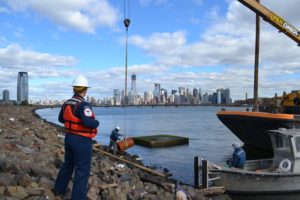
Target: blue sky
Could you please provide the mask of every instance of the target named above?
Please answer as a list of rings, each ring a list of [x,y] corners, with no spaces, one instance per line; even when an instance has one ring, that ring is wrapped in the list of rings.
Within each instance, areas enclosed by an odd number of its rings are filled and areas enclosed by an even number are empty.
[[[9,89],[11,100],[16,98],[17,71],[27,71],[29,75],[30,99],[45,99],[48,94],[48,99],[67,99],[72,93],[70,85],[73,78],[80,74],[86,75],[92,87],[89,91],[89,95],[98,98],[111,97],[114,89],[124,89],[124,80],[125,48],[124,44],[125,30],[123,23],[124,13],[123,0],[22,0],[0,0],[0,98],[4,89]],[[129,28],[128,36],[128,65],[129,69],[128,78],[130,85],[130,77],[133,72],[137,75],[137,87],[139,95],[146,91],[153,91],[156,82],[169,91],[178,87],[201,88],[203,93],[211,93],[220,88],[231,88],[231,97],[235,100],[245,98],[245,93],[252,98],[253,90],[253,76],[255,25],[255,14],[236,0],[171,0],[130,0],[130,18],[132,22]],[[259,86],[259,97],[270,97],[277,93],[281,95],[283,91],[299,90],[300,50],[296,43],[262,20],[261,25],[261,44]],[[300,27],[299,14],[298,9],[300,3],[296,0],[261,0],[262,4],[274,11],[296,27]],[[126,8],[125,16],[129,16]]]

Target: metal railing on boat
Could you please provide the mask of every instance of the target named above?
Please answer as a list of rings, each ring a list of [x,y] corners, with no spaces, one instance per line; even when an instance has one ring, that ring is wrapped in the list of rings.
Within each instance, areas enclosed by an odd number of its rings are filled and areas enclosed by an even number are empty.
[[[195,188],[208,189],[212,189],[225,188],[223,187],[214,187],[208,183],[217,180],[221,179],[219,178],[221,177],[217,176],[219,173],[209,171],[209,167],[217,168],[218,169],[220,167],[198,156],[195,157],[194,158],[194,186]],[[210,175],[213,175],[217,177],[210,178]]]

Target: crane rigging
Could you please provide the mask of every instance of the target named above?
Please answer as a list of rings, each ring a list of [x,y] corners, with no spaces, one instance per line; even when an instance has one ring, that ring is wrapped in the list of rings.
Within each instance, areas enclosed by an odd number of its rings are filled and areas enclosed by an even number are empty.
[[[128,63],[128,29],[131,21],[130,18],[130,0],[127,0],[127,6],[126,5],[126,0],[124,0],[124,18],[123,22],[126,30],[126,34],[125,53],[125,93],[124,97],[123,104],[125,107],[126,110],[127,100],[127,81]],[[125,8],[127,7],[127,9]]]
[[[134,145],[133,139],[129,137],[128,139],[127,136],[127,126],[126,128],[127,120],[127,103],[128,99],[127,90],[127,81],[128,63],[128,29],[131,21],[130,18],[130,0],[124,0],[124,18],[123,22],[125,27],[126,32],[125,53],[125,92],[123,101],[124,111],[124,137],[123,141],[118,142],[118,148],[121,152],[122,151]],[[126,4],[127,1],[127,6]]]
[[[127,107],[126,109],[128,97],[127,92],[127,85],[128,61],[128,29],[131,21],[130,20],[130,8],[129,10],[130,4],[130,0],[127,0],[127,7],[126,4],[126,0],[124,0],[124,18],[123,22],[126,30],[126,34],[125,53],[125,88],[125,92],[123,101],[123,105],[125,110],[124,112],[125,116],[125,121],[124,126],[125,138],[126,136],[126,115]]]

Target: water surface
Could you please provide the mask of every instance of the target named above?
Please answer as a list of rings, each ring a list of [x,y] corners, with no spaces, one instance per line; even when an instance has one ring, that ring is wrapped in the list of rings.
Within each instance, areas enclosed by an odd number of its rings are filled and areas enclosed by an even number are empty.
[[[99,133],[96,139],[100,144],[107,145],[109,142],[109,136],[112,129],[116,126],[120,126],[122,134],[127,137],[155,135],[158,134],[168,134],[187,137],[189,138],[189,144],[185,145],[166,148],[149,148],[136,145],[128,150],[128,153],[138,155],[143,159],[143,163],[146,165],[169,169],[175,179],[179,180],[185,183],[193,185],[194,179],[193,164],[195,156],[200,156],[214,162],[220,163],[224,161],[232,152],[231,144],[235,141],[240,140],[228,130],[218,119],[216,113],[222,108],[210,106],[197,106],[195,107],[127,107],[126,109],[118,107],[111,107],[107,108],[101,107],[94,107],[93,110],[100,122]],[[59,123],[57,118],[60,108],[42,109],[36,111],[41,117],[55,123]],[[245,110],[245,108],[231,107],[227,110]]]

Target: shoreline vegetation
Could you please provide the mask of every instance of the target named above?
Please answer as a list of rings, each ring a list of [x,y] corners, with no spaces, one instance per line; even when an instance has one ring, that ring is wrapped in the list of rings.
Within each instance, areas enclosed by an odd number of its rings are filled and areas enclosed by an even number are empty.
[[[70,199],[72,184],[72,179],[69,184],[69,192],[62,198],[54,195],[52,191],[59,167],[64,158],[64,144],[63,128],[55,124],[40,118],[35,112],[36,109],[45,108],[45,106],[10,106],[0,106],[0,144],[1,148],[0,159],[0,199],[6,199],[17,200],[21,199],[34,200],[48,199],[53,200]],[[91,174],[89,179],[87,199],[92,200],[108,199],[106,200],[147,199],[152,200],[156,199],[167,200],[176,199],[176,181],[169,178],[165,172],[158,172],[158,174],[164,174],[164,176],[160,176],[154,173],[149,173],[153,170],[145,166],[133,156],[126,154],[119,155],[117,157],[110,156],[105,147],[100,144],[96,144],[94,148],[92,160]],[[219,199],[221,200],[230,199],[227,195],[221,194],[223,191],[206,190],[194,189],[192,186],[180,185],[189,195],[191,199]],[[143,167],[149,169],[149,171],[143,169]]]

